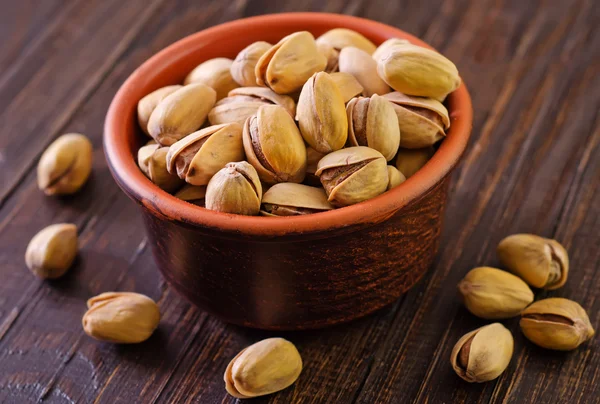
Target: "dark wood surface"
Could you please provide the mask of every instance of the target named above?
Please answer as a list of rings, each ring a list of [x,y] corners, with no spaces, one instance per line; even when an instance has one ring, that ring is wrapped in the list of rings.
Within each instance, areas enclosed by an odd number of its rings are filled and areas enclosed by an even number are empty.
[[[369,403],[537,402],[580,403],[598,402],[600,395],[600,347],[598,337],[571,353],[556,353],[537,348],[523,338],[515,319],[503,322],[515,335],[515,352],[508,370],[496,381],[478,385],[466,384],[453,373],[448,360],[453,344],[462,334],[485,323],[469,314],[456,298],[456,284],[468,270],[481,264],[499,265],[494,251],[499,239],[514,232],[531,232],[559,239],[569,250],[572,271],[565,288],[537,295],[571,297],[587,309],[594,327],[600,330],[600,8],[594,0],[432,0],[428,1],[350,0],[327,1],[69,0],[20,1],[4,0],[0,2],[0,289],[0,402],[109,403],[160,402],[236,402],[225,393],[222,375],[229,360],[243,347],[262,338],[280,334],[297,344],[306,366],[294,387],[254,402]],[[109,102],[121,83],[136,67],[155,52],[186,35],[218,23],[250,15],[303,10],[336,12],[357,15],[392,24],[424,39],[455,61],[472,94],[475,113],[473,138],[452,182],[440,252],[426,276],[394,305],[353,323],[318,331],[287,333],[261,332],[228,325],[188,305],[163,283],[151,258],[137,208],[119,190],[108,172],[101,146],[102,124]],[[133,346],[116,346],[93,341],[83,333],[80,323],[87,297],[109,290],[138,291],[158,300],[163,316],[159,329],[147,342]],[[94,142],[94,175],[81,193],[71,198],[47,198],[36,188],[34,167],[41,152],[54,138],[67,131],[86,133]],[[81,252],[75,267],[63,280],[40,282],[26,270],[23,257],[28,240],[43,226],[62,221],[76,222],[80,230]]]

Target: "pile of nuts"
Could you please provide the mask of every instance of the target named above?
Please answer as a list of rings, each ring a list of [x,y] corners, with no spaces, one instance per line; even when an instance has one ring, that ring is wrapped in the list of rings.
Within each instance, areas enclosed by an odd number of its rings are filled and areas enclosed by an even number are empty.
[[[305,215],[351,205],[373,198],[400,184],[422,167],[434,153],[434,145],[444,138],[450,124],[448,111],[443,103],[448,94],[457,89],[461,81],[455,65],[437,52],[410,43],[402,39],[390,39],[378,47],[362,35],[352,30],[338,28],[328,31],[316,39],[306,30],[288,35],[274,45],[262,41],[253,43],[241,51],[234,60],[217,58],[205,61],[188,74],[183,83],[160,88],[141,99],[138,104],[138,121],[142,131],[154,139],[138,150],[138,165],[145,175],[160,188],[183,200],[217,211],[246,215],[281,216]]]
[[[569,269],[567,250],[557,241],[530,234],[516,234],[503,239],[498,245],[497,254],[502,265],[512,273],[489,267],[478,267],[470,271],[458,285],[458,290],[467,309],[480,318],[493,320],[506,319],[521,315],[519,326],[525,337],[535,344],[544,348],[565,351],[572,350],[591,338],[595,333],[585,310],[576,302],[563,298],[546,298],[534,302],[534,294],[529,286],[549,290],[554,290],[564,285],[567,280]],[[451,363],[456,373],[467,382],[483,382],[495,379],[507,369],[513,353],[514,342],[511,332],[498,322],[468,332],[455,345],[451,355]]]

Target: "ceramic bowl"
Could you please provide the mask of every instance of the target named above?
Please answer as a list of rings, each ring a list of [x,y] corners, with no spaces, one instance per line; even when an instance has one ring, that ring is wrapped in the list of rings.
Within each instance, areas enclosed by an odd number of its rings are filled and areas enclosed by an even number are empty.
[[[303,329],[323,327],[361,317],[393,302],[420,279],[431,264],[438,249],[450,175],[466,147],[472,124],[472,109],[469,95],[464,85],[450,95],[447,102],[453,126],[430,161],[403,184],[375,198],[352,206],[307,216],[271,218],[239,216],[210,211],[180,200],[159,189],[144,176],[136,165],[136,151],[146,140],[136,124],[136,104],[143,96],[160,87],[181,82],[188,72],[201,62],[214,57],[234,57],[244,47],[259,39],[273,43],[295,31],[308,30],[316,37],[332,28],[343,27],[358,31],[377,44],[391,37],[405,38],[419,45],[430,47],[418,39],[396,28],[369,20],[349,16],[315,13],[291,13],[262,16],[239,20],[212,27],[178,41],[149,59],[128,78],[114,97],[106,118],[104,138],[105,152],[113,176],[125,193],[139,205],[158,268],[171,287],[194,304],[227,322],[263,329]]]

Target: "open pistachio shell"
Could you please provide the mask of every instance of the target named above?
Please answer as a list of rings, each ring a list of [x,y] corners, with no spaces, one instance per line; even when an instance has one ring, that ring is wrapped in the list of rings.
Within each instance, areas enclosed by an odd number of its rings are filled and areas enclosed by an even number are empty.
[[[137,110],[138,122],[143,132],[149,135],[147,125],[151,114],[159,103],[166,97],[182,87],[181,85],[170,85],[156,90],[142,98],[138,103]]]
[[[391,103],[382,97],[374,94],[371,98],[355,98],[348,102],[346,109],[349,129],[348,143],[353,146],[366,146],[374,149],[380,152],[385,157],[387,161],[392,160],[396,154],[401,140],[401,133],[398,126],[398,119]]]
[[[335,49],[340,50],[347,47],[355,47],[362,50],[371,56],[376,49],[375,44],[358,32],[349,29],[341,28],[336,28],[326,32],[317,38],[317,44],[325,44]]]
[[[269,50],[273,46],[269,42],[259,41],[251,44],[245,48],[237,55],[232,64],[230,69],[232,77],[240,86],[247,87],[253,87],[257,85],[255,70],[256,65],[261,56]]]
[[[259,108],[256,114],[248,119],[244,125],[243,138],[243,143],[248,161],[256,169],[261,180],[268,184],[274,184],[280,182],[302,182],[306,172],[306,147],[293,119],[284,108],[276,105],[264,105]]]
[[[417,149],[409,149],[399,148],[396,159],[396,168],[407,178],[409,178],[425,165],[433,155],[435,151],[432,147],[427,148]]]
[[[296,183],[280,183],[271,187],[263,196],[262,201],[261,214],[265,216],[290,216],[310,214],[330,210],[335,208],[327,201],[327,196],[323,188],[318,188]]]
[[[395,167],[390,165],[387,166],[388,174],[388,178],[389,180],[387,190],[389,190],[399,185],[405,181],[406,181],[406,177]]]
[[[336,84],[340,92],[345,103],[346,103],[356,96],[357,96],[363,93],[363,87],[353,75],[349,73],[337,72],[329,74],[330,76]]]
[[[383,97],[391,102],[398,117],[399,126],[402,136],[400,147],[414,149],[427,147],[434,144],[445,137],[446,131],[450,125],[450,121],[448,111],[442,103],[434,99],[430,98],[410,96],[397,92],[393,92],[384,95]]]
[[[262,55],[255,67],[255,74],[257,78],[257,84],[269,87],[278,94],[288,94],[300,89],[305,82],[315,73],[324,70],[327,64],[327,60],[318,50],[313,35],[306,31],[302,31],[288,35]]]
[[[355,47],[346,47],[341,50],[339,57],[339,71],[342,72],[352,74],[363,87],[363,95],[370,97],[374,94],[382,95],[390,92],[390,88],[387,83],[378,76],[377,71],[377,64],[373,58],[367,53]]]
[[[218,171],[211,179],[207,186],[205,198],[205,205],[207,209],[228,213],[244,215],[256,215],[259,213],[262,194],[262,187],[256,171],[250,164],[245,161],[227,163],[224,168]]]
[[[316,173],[327,193],[329,202],[335,206],[347,206],[370,199],[386,191],[389,182],[386,161],[382,154],[375,150],[367,147],[358,146],[342,149],[328,154],[319,161]]]
[[[225,166],[228,162],[242,160],[244,156],[242,137],[242,127],[236,123],[215,125],[191,134],[171,146],[167,155],[167,168],[170,173],[176,174],[190,184],[195,185],[206,185],[214,174]]]
[[[319,52],[327,59],[327,64],[324,71],[328,73],[339,72],[339,50],[334,48],[326,43],[317,43],[317,47]]]
[[[374,53],[373,52],[372,57],[374,60],[378,60],[387,50],[393,46],[398,45],[410,43],[411,42],[405,39],[395,38],[390,38],[382,43],[382,44],[378,46]]]
[[[169,149],[169,147],[158,147],[149,157],[147,162],[148,172],[147,177],[160,188],[169,193],[174,192],[183,186],[186,183],[176,175],[169,173],[167,169],[167,160],[166,160]]]
[[[227,58],[215,58],[203,62],[190,72],[184,81],[185,86],[192,83],[201,83],[213,88],[216,92],[216,99],[219,100],[223,98],[233,89],[239,86],[237,82],[233,78],[231,74],[231,68],[233,61]]]
[[[197,186],[186,184],[173,195],[176,197],[187,202],[200,206],[204,207],[204,201],[206,193],[206,186]]]

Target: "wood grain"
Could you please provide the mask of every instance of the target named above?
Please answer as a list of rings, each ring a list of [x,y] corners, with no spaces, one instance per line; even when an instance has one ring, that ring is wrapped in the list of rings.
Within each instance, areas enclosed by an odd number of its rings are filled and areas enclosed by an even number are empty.
[[[555,1],[433,0],[425,2],[364,0],[274,2],[266,1],[128,1],[16,2],[0,0],[0,37],[11,39],[0,42],[0,277],[0,402],[112,403],[155,402],[236,402],[224,390],[222,375],[229,360],[243,347],[263,337],[278,335],[296,342],[306,366],[296,385],[280,393],[253,401],[268,403],[371,403],[398,402],[589,403],[600,395],[598,338],[570,353],[554,353],[537,348],[522,337],[516,320],[504,321],[515,337],[515,354],[507,371],[498,380],[480,385],[465,384],[452,372],[447,359],[458,337],[483,323],[462,308],[455,294],[456,283],[472,267],[483,264],[498,265],[494,250],[499,239],[514,232],[532,232],[561,240],[569,250],[572,272],[564,289],[536,294],[538,298],[561,295],[578,301],[587,309],[595,329],[600,327],[600,98],[600,10],[592,0]],[[136,208],[117,188],[109,174],[101,150],[102,123],[111,98],[124,79],[145,59],[175,40],[210,25],[245,16],[273,12],[304,10],[339,12],[363,16],[400,27],[425,39],[455,61],[472,94],[475,113],[473,140],[453,179],[439,256],[423,280],[395,304],[361,320],[319,331],[279,333],[254,331],[223,323],[187,304],[163,283],[152,260]],[[142,345],[122,347],[99,343],[82,334],[80,323],[87,297],[108,290],[134,290],[158,299],[164,317],[156,334]],[[36,188],[34,170],[38,155],[53,138],[66,131],[85,132],[95,144],[93,177],[79,195],[62,199],[45,198]],[[79,226],[83,248],[75,268],[61,281],[41,282],[30,276],[22,260],[27,242],[42,226],[59,221],[73,221]]]

